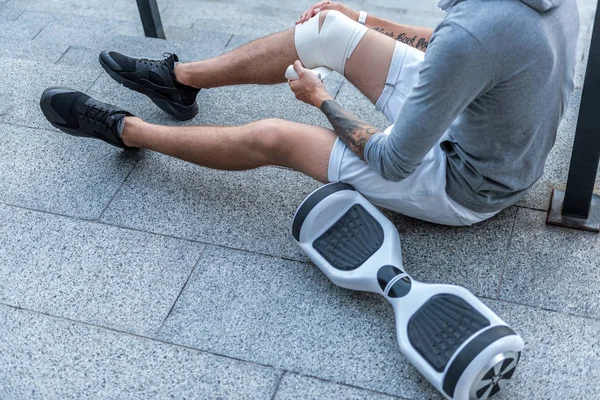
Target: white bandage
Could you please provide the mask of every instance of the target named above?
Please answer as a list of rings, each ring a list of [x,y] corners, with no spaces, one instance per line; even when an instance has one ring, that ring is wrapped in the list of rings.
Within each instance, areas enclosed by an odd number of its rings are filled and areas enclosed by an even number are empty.
[[[339,11],[329,10],[320,31],[319,30],[320,13],[302,24],[297,25],[295,29],[295,44],[300,60],[306,68],[327,67],[343,75],[346,63],[367,31],[368,28],[347,17]]]

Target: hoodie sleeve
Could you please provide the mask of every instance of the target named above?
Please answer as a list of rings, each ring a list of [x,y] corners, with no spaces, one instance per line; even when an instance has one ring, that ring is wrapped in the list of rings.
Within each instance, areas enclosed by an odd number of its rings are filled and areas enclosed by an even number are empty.
[[[493,65],[488,53],[481,43],[465,29],[451,22],[442,22],[435,32],[426,52],[417,84],[409,94],[399,112],[389,135],[379,133],[371,137],[364,149],[365,161],[385,179],[392,181],[400,181],[411,175],[426,155],[438,141],[463,110],[475,99],[493,87],[495,83]]]

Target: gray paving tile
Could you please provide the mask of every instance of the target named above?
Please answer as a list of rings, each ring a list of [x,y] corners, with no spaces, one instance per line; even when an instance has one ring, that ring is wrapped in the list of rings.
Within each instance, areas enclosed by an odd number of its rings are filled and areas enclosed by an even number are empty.
[[[310,1],[298,2],[279,2],[275,5],[271,2],[200,2],[195,1],[180,1],[170,4],[163,14],[163,20],[168,25],[188,24],[192,23],[194,28],[226,32],[248,37],[252,39],[293,28],[296,20],[314,2]],[[389,19],[400,21],[405,24],[435,27],[442,18],[443,13],[433,11],[428,8],[424,11],[417,8],[415,12],[399,7],[391,2],[383,2],[378,6],[358,1],[358,2],[345,3],[357,9],[365,9],[375,15],[383,16]]]
[[[255,38],[253,37],[241,35],[233,35],[231,39],[228,43],[227,46],[227,50],[231,50],[237,48],[254,40]]]
[[[38,19],[33,13],[23,12],[19,9],[15,10],[14,9],[5,7],[2,14],[6,17],[2,20],[2,29],[0,29],[0,38],[14,38],[26,40],[33,39],[42,29],[48,22],[46,19]]]
[[[333,285],[312,265],[219,248],[209,248],[206,252],[160,333],[159,338],[172,342],[242,359],[249,360],[324,379],[409,398],[437,398],[434,390],[403,357],[398,350],[392,310],[382,297],[342,289]]]
[[[364,3],[370,5],[380,7],[391,8],[404,9],[414,11],[423,11],[436,12],[440,14],[442,13],[438,6],[439,0],[423,0],[418,2],[414,2],[409,0],[401,0],[397,1],[387,0],[369,0]]]
[[[0,303],[141,334],[154,333],[160,326],[180,292],[201,253],[204,246],[188,242],[99,224],[0,205],[0,241],[3,245],[0,255]]]
[[[490,307],[494,310],[525,339],[525,349],[515,375],[505,390],[498,395],[497,399],[530,399],[534,400],[551,399],[593,399],[600,398],[600,360],[598,356],[600,347],[600,338],[598,334],[600,327],[600,321],[580,317],[568,316],[553,312],[517,305],[488,301]],[[524,290],[531,290],[534,285],[530,285]]]
[[[295,11],[289,11],[271,4],[262,6],[249,4],[241,5],[222,2],[201,2],[193,1],[193,6],[188,2],[179,1],[171,3],[162,15],[163,20],[166,25],[181,25],[186,26],[192,23],[194,28],[211,31],[216,31],[249,36],[255,38],[293,28],[294,24],[301,12]]]
[[[222,50],[232,34],[192,29],[179,26],[164,26],[167,40],[144,37],[144,33],[139,21],[123,21],[105,18],[85,17],[77,17],[61,14],[60,15],[39,13],[43,16],[49,15],[53,17],[34,40],[38,42],[60,43],[72,46],[85,47],[96,50],[113,49],[123,52],[155,57],[159,57],[166,51],[179,53],[185,61],[186,57],[198,58],[205,58],[219,53],[214,50]],[[82,25],[88,26],[86,30],[80,30]]]
[[[164,53],[176,53],[182,62],[201,60],[216,56],[225,51],[225,46],[230,38],[230,34],[208,32],[202,35],[202,40],[191,43],[171,39],[167,40],[117,35],[94,43],[89,43],[85,46],[71,46],[58,62],[58,64],[70,65],[92,69],[100,73],[104,72],[98,61],[99,53],[103,50],[113,50],[134,57],[153,59],[161,59]]]
[[[98,61],[99,54],[101,50],[91,49],[87,47],[75,46],[69,46],[68,50],[56,61],[56,65],[68,65],[86,69],[94,72],[98,76],[104,74],[104,70],[100,65]]]
[[[55,213],[88,219],[97,219],[133,168],[138,157],[136,152],[126,152],[96,140],[75,138],[58,131],[34,129],[0,123],[0,202]]]
[[[310,192],[318,187],[319,183],[294,172],[276,168],[266,168],[245,172],[228,172],[211,170],[153,153],[145,153],[142,160],[108,208],[102,219],[114,224],[241,249],[296,259],[307,260],[290,235],[291,223],[296,209]]]
[[[464,286],[477,295],[495,298],[501,275],[517,210],[513,207],[506,210],[489,220],[469,227],[448,227],[431,224],[396,214],[385,212],[397,227],[401,238],[404,266],[407,272],[420,281],[436,283],[441,282]]]
[[[0,361],[0,397],[4,399],[80,399],[84,398],[125,399],[153,399],[176,398],[199,399],[268,399],[274,389],[279,373],[269,368],[216,356],[153,341],[28,312],[0,306],[0,335],[4,338],[0,343],[1,356]]]
[[[377,296],[344,290],[334,286],[315,268],[308,265],[214,248],[206,254],[159,334],[164,340],[258,362],[324,379],[412,399],[442,399],[405,360],[397,350],[391,308]],[[527,344],[517,375],[502,399],[522,398],[531,399],[596,398],[600,390],[598,349],[600,321],[563,315],[538,309],[488,300],[483,300],[522,335]],[[307,384],[306,390],[311,394],[313,384]],[[316,387],[315,391],[337,389]],[[532,284],[522,290],[532,290]],[[281,385],[285,392],[285,379]]]
[[[0,20],[5,21],[13,21],[17,19],[24,11],[25,10],[16,9],[3,6],[6,1],[7,0],[0,0]]]
[[[2,38],[2,46],[0,49],[0,58],[8,58],[29,60],[49,63],[53,63],[58,60],[61,55],[67,50],[68,46],[55,43],[39,43],[28,39]]]
[[[74,67],[69,67],[16,59],[0,59],[0,69],[3,73],[0,83],[0,95],[4,101],[0,105],[0,122],[5,122],[35,127],[47,128],[51,126],[40,111],[39,102],[40,96],[45,89],[52,86],[66,86],[78,90],[85,91],[98,77],[97,72]]]
[[[132,41],[136,37],[143,38],[144,35],[143,30],[139,21],[121,21],[116,19],[93,17],[82,17],[65,14],[53,14],[28,11],[26,15],[30,14],[34,15],[38,18],[46,18],[48,21],[43,30],[35,37],[34,41],[44,43],[58,43],[71,46],[85,46],[95,48],[102,47],[106,44],[111,42],[115,36],[122,35],[128,35]],[[88,29],[80,29],[84,25]]]
[[[274,399],[275,400],[317,399],[334,399],[357,400],[386,400],[401,399],[398,397],[390,396],[374,392],[351,387],[291,373],[287,373],[283,378]]]
[[[154,59],[161,59],[164,52],[177,53],[181,62],[195,61],[210,58],[225,52],[225,46],[232,36],[226,33],[193,30],[194,34],[197,35],[197,40],[183,41],[172,38],[165,40],[141,37],[139,38],[133,38],[126,36],[118,36],[112,39],[110,45],[112,49],[136,57],[142,57]]]
[[[38,12],[43,12],[67,14],[77,16],[102,17],[115,20],[135,20],[139,22],[139,14],[136,3],[128,0],[112,0],[109,7],[104,0],[88,0],[84,3],[78,0],[8,0],[6,6],[8,7]],[[162,0],[158,0],[159,8],[163,9],[168,1]]]
[[[516,224],[501,290],[501,298],[520,303],[592,317],[600,319],[600,238],[597,234],[546,226],[545,221],[546,213],[529,210],[520,210]]]

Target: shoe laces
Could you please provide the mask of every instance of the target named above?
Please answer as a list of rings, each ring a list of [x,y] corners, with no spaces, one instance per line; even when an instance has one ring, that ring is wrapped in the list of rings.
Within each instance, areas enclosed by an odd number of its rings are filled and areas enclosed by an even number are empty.
[[[113,114],[110,109],[101,106],[97,104],[92,103],[86,105],[86,110],[84,116],[91,121],[98,125],[104,126],[108,126],[108,117]]]
[[[139,61],[144,64],[146,65],[155,66],[162,68],[166,68],[174,74],[174,68],[172,68],[166,60],[167,60],[174,55],[173,54],[168,52],[164,52],[162,56],[163,56],[163,60],[152,60],[144,58],[140,58]]]

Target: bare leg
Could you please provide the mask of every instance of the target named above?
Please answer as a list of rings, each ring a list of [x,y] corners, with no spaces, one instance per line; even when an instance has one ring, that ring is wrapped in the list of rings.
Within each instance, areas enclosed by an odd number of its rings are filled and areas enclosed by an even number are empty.
[[[153,150],[206,167],[224,170],[246,170],[268,165],[274,165],[292,168],[324,183],[328,183],[327,174],[330,153],[336,138],[333,131],[319,127],[276,119],[263,120],[240,126],[220,127],[216,126],[173,127],[153,125],[134,117],[126,117],[122,138],[126,145]]]
[[[196,62],[178,64],[175,70],[178,81],[197,88],[210,88],[222,86],[241,84],[273,84],[286,82],[284,75],[286,68],[299,58],[295,48],[294,35],[294,29],[290,29],[257,40],[214,58]],[[373,102],[376,102],[383,90],[395,46],[395,40],[387,36],[374,31],[368,31],[363,38],[346,64],[345,73],[347,78]],[[319,16],[322,26],[328,11],[324,11]]]
[[[178,64],[175,69],[177,80],[184,84],[198,88],[210,88],[222,86],[241,84],[274,84],[286,82],[285,71],[288,66],[298,59],[294,42],[294,29],[284,31],[256,40],[217,57],[211,59],[189,63]]]
[[[346,64],[345,71],[346,78],[355,86],[374,104],[377,102],[383,91],[392,59],[396,43],[395,40],[378,32],[370,30],[365,35]]]
[[[346,78],[366,96],[372,103],[376,103],[378,99],[383,91],[392,59],[396,43],[394,39],[372,30],[368,30],[361,40],[349,59],[347,60],[344,72]],[[321,28],[329,11],[324,11],[319,14]]]

